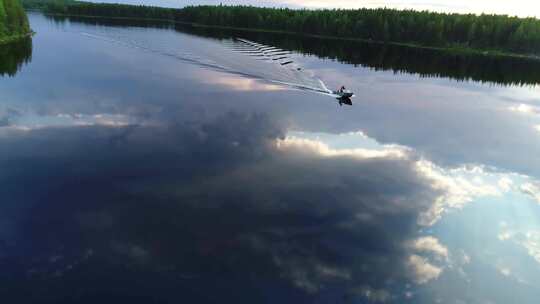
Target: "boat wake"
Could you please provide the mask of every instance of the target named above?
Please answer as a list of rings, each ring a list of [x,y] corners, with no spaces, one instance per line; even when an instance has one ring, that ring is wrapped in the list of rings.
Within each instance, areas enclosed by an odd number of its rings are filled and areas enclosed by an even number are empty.
[[[236,38],[235,40],[224,42],[229,49],[235,52],[259,61],[260,67],[254,70],[263,73],[262,79],[273,82],[301,89],[310,90],[320,93],[329,94],[333,93],[326,86],[323,81],[318,78],[295,63],[291,52],[271,46],[257,43],[246,39]]]
[[[199,38],[172,32],[170,39],[149,33],[141,33],[141,29],[137,30],[120,28],[100,28],[95,32],[79,32],[79,34],[92,39],[96,39],[123,46],[174,58],[181,61],[216,70],[256,79],[296,89],[337,97],[340,97],[327,88],[323,81],[316,77],[312,72],[305,70],[295,62],[293,53],[289,51],[241,38],[218,41]]]

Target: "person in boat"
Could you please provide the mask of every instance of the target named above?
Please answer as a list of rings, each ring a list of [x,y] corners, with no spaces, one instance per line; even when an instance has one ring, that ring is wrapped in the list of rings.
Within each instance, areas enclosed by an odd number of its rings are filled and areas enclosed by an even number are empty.
[[[339,93],[342,93],[346,90],[345,86],[341,86],[340,90],[339,88]]]

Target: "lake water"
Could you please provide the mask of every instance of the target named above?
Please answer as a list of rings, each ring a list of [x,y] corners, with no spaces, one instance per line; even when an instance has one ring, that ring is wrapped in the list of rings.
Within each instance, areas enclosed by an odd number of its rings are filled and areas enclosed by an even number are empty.
[[[0,297],[8,303],[536,303],[540,295],[540,114],[538,62],[524,60],[451,55],[429,51],[284,36],[223,31],[166,25],[145,26],[101,20],[51,19],[33,12],[29,21],[37,34],[31,40],[0,49]],[[356,93],[351,107],[313,89],[320,81],[332,89],[343,85]],[[238,42],[236,36],[290,53],[284,61],[256,57],[261,47]]]

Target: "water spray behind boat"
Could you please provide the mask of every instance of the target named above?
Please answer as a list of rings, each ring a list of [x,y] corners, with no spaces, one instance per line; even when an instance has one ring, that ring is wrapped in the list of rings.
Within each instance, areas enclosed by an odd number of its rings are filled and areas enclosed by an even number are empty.
[[[295,64],[294,60],[290,59],[291,52],[271,46],[262,44],[241,38],[240,37],[227,44],[232,50],[268,63],[276,65],[291,74],[291,81],[280,81],[279,77],[266,79],[267,80],[295,87],[300,89],[312,91],[334,97],[338,100],[340,105],[345,104],[352,105],[351,97],[354,97],[354,93],[344,87],[335,91],[328,89],[324,82],[320,79],[308,73],[301,67]]]

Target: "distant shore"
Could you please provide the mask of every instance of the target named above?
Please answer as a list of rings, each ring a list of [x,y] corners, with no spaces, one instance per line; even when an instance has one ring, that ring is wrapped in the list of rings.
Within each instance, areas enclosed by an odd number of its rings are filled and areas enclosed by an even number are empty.
[[[254,28],[237,27],[233,26],[211,25],[193,22],[188,22],[168,19],[152,18],[130,17],[119,17],[92,15],[69,14],[49,13],[43,13],[46,15],[60,17],[71,17],[97,19],[124,20],[161,22],[165,23],[187,25],[195,27],[243,31],[252,32],[281,34],[292,35],[340,41],[349,41],[369,43],[384,45],[390,45],[406,47],[445,52],[462,55],[472,55],[491,56],[517,58],[540,60],[540,56],[536,55],[530,55],[508,52],[497,50],[480,49],[468,47],[445,47],[427,46],[418,44],[387,41],[380,41],[367,39],[347,37],[338,37],[325,35],[309,34],[290,31],[277,30]],[[40,10],[28,10],[31,11],[40,12]]]
[[[67,0],[23,0],[26,9],[38,9],[46,14],[61,16],[157,21],[220,29],[237,30],[256,32],[279,33],[344,41],[355,41],[417,48],[449,52],[455,54],[470,54],[492,56],[504,56],[540,60],[540,20],[535,18],[522,18],[500,15],[453,14],[423,11],[387,9],[332,9],[310,10],[233,5],[211,5],[187,6],[179,9],[139,5],[101,3]]]

